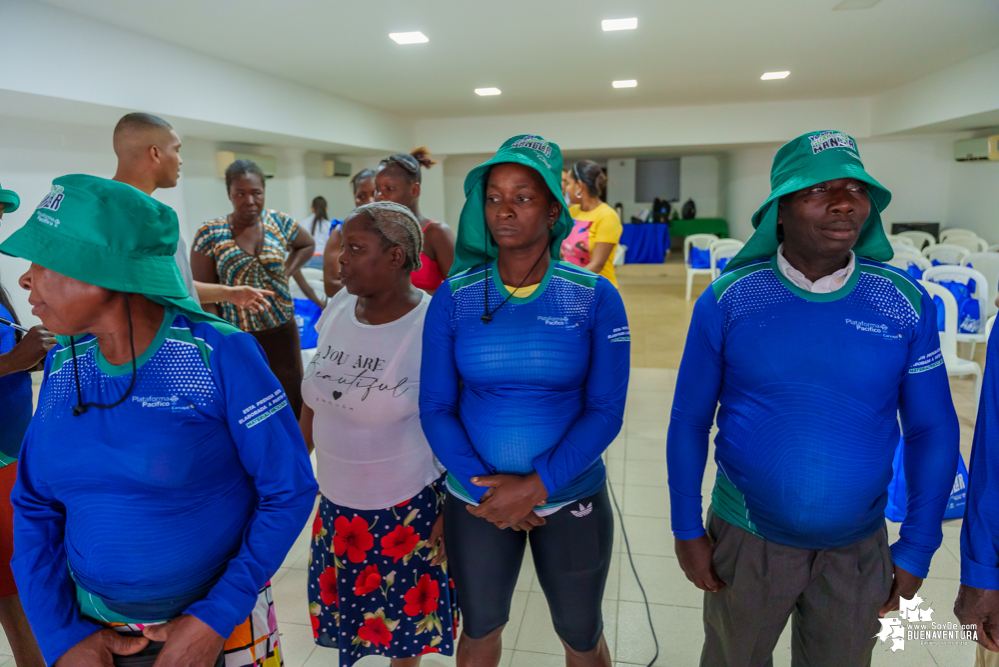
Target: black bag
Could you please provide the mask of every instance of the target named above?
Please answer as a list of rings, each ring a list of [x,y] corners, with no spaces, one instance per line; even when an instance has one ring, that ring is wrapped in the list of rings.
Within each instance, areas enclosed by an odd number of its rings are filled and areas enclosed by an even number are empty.
[[[671,206],[668,200],[656,198],[653,203],[652,212],[650,218],[650,222],[657,223],[664,223],[668,221],[671,209]]]
[[[696,219],[696,205],[692,199],[688,199],[686,203],[682,206],[682,219],[687,220]]]

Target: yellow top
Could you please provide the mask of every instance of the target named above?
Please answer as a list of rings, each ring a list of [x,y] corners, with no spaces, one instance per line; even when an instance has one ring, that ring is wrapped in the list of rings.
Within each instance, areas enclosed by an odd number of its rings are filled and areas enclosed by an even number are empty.
[[[589,247],[591,254],[596,243],[608,243],[614,246],[603,267],[599,273],[605,277],[617,288],[617,284],[613,261],[616,249],[623,231],[623,226],[615,210],[606,203],[602,203],[590,211],[583,211],[578,204],[569,208],[570,216],[575,220],[592,221],[589,231]]]
[[[525,286],[518,289],[516,287],[504,285],[506,289],[513,297],[520,298],[526,298],[532,295],[540,285],[540,284]]]

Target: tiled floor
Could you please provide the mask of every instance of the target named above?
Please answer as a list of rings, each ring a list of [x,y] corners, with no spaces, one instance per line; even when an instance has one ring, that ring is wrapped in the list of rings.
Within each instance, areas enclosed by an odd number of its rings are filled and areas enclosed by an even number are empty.
[[[622,511],[634,563],[649,598],[651,614],[660,645],[660,655],[655,664],[681,667],[697,665],[703,634],[701,619],[701,593],[685,579],[673,554],[665,464],[665,436],[677,369],[693,302],[683,300],[682,266],[668,265],[624,267],[618,272],[633,331],[632,374],[624,429],[606,453],[609,477]],[[619,524],[604,604],[606,636],[616,666],[645,665],[652,659],[654,648],[641,593],[626,554]],[[337,664],[336,651],[314,646],[306,599],[306,584],[310,527],[306,528],[273,581],[275,604],[282,634],[286,667],[331,667]],[[544,597],[536,581],[530,560],[526,557],[513,601],[511,619],[504,633],[503,667],[555,667],[564,664],[561,646],[553,630]],[[920,594],[935,610],[935,622],[955,620],[951,611],[958,586],[960,521],[944,524],[944,541]],[[894,654],[879,645],[874,651],[874,666],[972,666],[975,648],[944,646],[927,649],[908,641],[904,653]],[[974,421],[971,381],[955,381],[951,384],[962,427],[962,451],[967,461]],[[790,636],[786,630],[775,652],[775,666],[790,665]],[[426,667],[454,665],[453,657],[427,656],[422,663]],[[710,457],[703,486],[708,495],[716,472]],[[9,649],[0,634],[0,667],[10,664]],[[359,667],[389,665],[387,660],[371,657],[358,662]],[[897,538],[897,524],[889,524],[889,531]]]
[[[701,593],[686,580],[673,554],[665,464],[665,438],[675,376],[673,370],[633,368],[624,430],[606,453],[609,478],[621,506],[624,527],[628,534],[634,563],[649,598],[651,613],[660,644],[660,656],[655,665],[684,666],[697,664],[703,635],[701,620]],[[654,653],[645,607],[618,529],[604,604],[606,636],[616,665],[646,665]],[[513,603],[513,613],[504,635],[504,666],[541,667],[564,665],[561,646],[555,634],[529,559],[525,560]],[[287,667],[316,667],[337,665],[335,651],[313,647],[305,594],[308,534],[304,533],[274,581],[275,603],[283,637]],[[921,595],[935,610],[934,621],[955,620],[951,611],[958,587],[960,521],[944,524],[945,542],[936,556]],[[908,641],[904,654],[893,654],[879,645],[874,654],[874,665],[937,666],[949,665],[971,667],[974,661],[974,647],[934,647],[931,651]],[[775,666],[790,665],[790,640],[786,631],[775,653]],[[452,658],[435,656],[423,659],[427,667],[455,664]],[[716,469],[710,461],[703,488],[708,495]],[[372,657],[357,663],[362,667],[388,665],[388,661]],[[888,524],[893,538],[897,537],[897,524]]]

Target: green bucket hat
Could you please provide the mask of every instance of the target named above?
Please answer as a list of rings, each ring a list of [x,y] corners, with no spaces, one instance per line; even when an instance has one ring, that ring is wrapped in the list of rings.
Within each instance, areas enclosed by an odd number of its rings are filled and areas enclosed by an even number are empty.
[[[11,213],[17,210],[20,204],[20,197],[13,191],[4,189],[0,185],[0,203],[5,205],[4,213]]]
[[[22,258],[74,279],[115,291],[141,294],[158,303],[177,307],[197,321],[218,320],[204,312],[190,296],[174,259],[179,235],[179,227],[176,214],[171,208],[127,184],[87,175],[67,175],[54,180],[51,190],[38,206],[27,222],[0,245],[0,253]]]
[[[872,204],[870,213],[853,248],[856,255],[877,261],[889,261],[894,255],[883,229],[880,213],[889,205],[891,193],[865,171],[854,139],[842,132],[828,130],[806,133],[782,146],[775,156],[771,171],[771,195],[752,217],[752,223],[756,231],[743,248],[725,267],[724,272],[728,272],[755,260],[775,255],[779,244],[777,219],[779,199],[783,196],[826,181],[844,178],[853,178],[866,183]]]
[[[491,166],[503,163],[518,163],[536,170],[542,177],[557,201],[562,202],[561,175],[563,162],[559,146],[536,135],[518,135],[504,142],[494,157],[470,171],[465,180],[464,186],[466,201],[461,212],[455,249],[455,260],[449,275],[453,276],[463,271],[488,263],[498,256],[498,248],[487,227],[484,212],[486,181]],[[552,259],[559,260],[561,243],[572,229],[572,220],[567,208],[563,204],[560,215],[551,232],[550,252]]]

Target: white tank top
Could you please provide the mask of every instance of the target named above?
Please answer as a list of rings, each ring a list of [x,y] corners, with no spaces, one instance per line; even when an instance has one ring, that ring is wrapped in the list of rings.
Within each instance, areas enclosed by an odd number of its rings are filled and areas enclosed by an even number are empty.
[[[444,472],[434,456],[422,429],[419,413],[420,369],[424,320],[431,297],[425,294],[420,304],[400,319],[376,326],[361,324],[355,317],[356,297],[341,289],[330,301],[316,326],[319,335],[316,356],[306,367],[302,393],[305,402],[315,413],[313,433],[318,465],[318,481],[322,494],[334,504],[361,510],[372,510],[388,508],[415,496]]]

